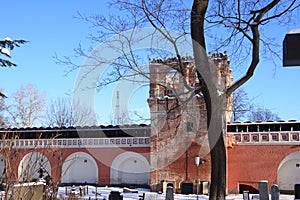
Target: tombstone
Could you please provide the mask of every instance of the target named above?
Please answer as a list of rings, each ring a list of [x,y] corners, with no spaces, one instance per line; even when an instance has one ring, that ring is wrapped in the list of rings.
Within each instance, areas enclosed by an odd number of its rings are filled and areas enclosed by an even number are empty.
[[[209,183],[208,181],[202,181],[200,184],[201,188],[200,186],[200,194],[203,194],[208,195],[209,193],[209,186],[210,188]]]
[[[249,193],[249,191],[243,191],[243,200],[250,200]]]
[[[295,200],[300,200],[300,183],[296,183],[294,186],[294,190]]]
[[[174,194],[173,187],[172,186],[168,186],[167,188],[166,195],[166,199],[164,200],[174,200],[174,196],[173,192]]]
[[[109,196],[109,200],[122,200],[123,199],[119,191],[111,191],[111,192]]]
[[[268,185],[268,181],[265,181],[263,180],[258,182],[259,194],[259,199],[262,200],[269,200]]]
[[[274,184],[272,184],[271,189],[271,200],[279,200],[280,193],[278,185]]]
[[[193,194],[193,183],[191,182],[182,182],[181,185],[181,194]]]
[[[79,189],[79,194],[81,197],[84,196],[84,190],[82,186],[80,184]]]
[[[164,180],[162,181],[161,182],[161,189],[162,193],[166,193],[167,183],[168,182]]]
[[[158,194],[154,192],[147,192],[143,194],[143,199],[146,200],[157,200],[158,196]]]

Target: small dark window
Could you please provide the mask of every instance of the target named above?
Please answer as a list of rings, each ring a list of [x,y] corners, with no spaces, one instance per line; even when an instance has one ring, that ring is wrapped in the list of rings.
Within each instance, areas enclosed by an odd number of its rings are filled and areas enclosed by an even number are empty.
[[[278,140],[278,138],[276,134],[273,134],[272,136],[272,140]]]
[[[244,141],[247,141],[248,143],[249,139],[249,135],[244,135],[243,137]]]
[[[86,160],[85,158],[84,163],[87,163],[87,159]]]
[[[253,135],[253,139],[254,141],[258,141],[259,139],[257,135]]]
[[[269,135],[262,135],[262,140],[265,141],[269,141]]]
[[[297,162],[296,167],[300,167],[300,163],[299,165]]]
[[[293,134],[292,137],[293,140],[298,140],[298,135],[297,134]]]
[[[239,135],[235,135],[235,140],[239,142],[241,142],[241,136]]]

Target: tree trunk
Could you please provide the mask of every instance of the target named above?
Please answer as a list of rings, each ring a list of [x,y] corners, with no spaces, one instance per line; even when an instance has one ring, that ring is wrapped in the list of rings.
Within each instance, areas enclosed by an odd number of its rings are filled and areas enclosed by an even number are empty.
[[[210,103],[210,107],[207,107],[207,111],[211,114],[208,115],[208,135],[210,148],[211,164],[211,179],[210,196],[210,200],[225,200],[226,190],[226,171],[227,173],[226,167],[227,163],[226,158],[226,150],[225,143],[226,135],[225,137],[226,131],[226,117],[227,99],[225,95],[218,96],[214,95],[211,95]]]
[[[225,94],[219,94],[219,90],[213,80],[207,56],[204,33],[204,21],[205,15],[208,5],[209,0],[194,0],[194,1],[191,13],[191,32],[195,62],[197,69],[197,73],[206,105],[207,113],[207,123],[209,143],[211,151],[210,153],[211,157],[211,175],[210,200],[224,200],[226,193],[226,152],[224,136],[226,124],[225,115],[227,104],[227,98]]]
[[[211,169],[212,169],[211,177],[210,198],[208,199],[215,200],[221,200],[225,199],[226,191],[226,149],[224,144],[224,140],[221,132],[219,139],[218,139],[216,144],[212,147],[210,154],[211,154]]]

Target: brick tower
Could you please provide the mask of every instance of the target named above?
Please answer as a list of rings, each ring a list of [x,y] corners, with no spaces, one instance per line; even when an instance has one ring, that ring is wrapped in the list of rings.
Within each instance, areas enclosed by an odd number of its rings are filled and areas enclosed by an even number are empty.
[[[197,88],[200,88],[199,82],[196,76],[196,68],[192,57],[188,56],[182,58],[180,67],[179,62],[176,58],[162,59],[154,59],[149,62],[150,78],[150,86],[148,104],[150,108],[151,120],[151,133],[150,137],[151,165],[150,182],[152,191],[163,191],[163,185],[168,183],[172,184],[177,192],[180,192],[181,184],[185,182],[195,183],[196,173],[196,167],[194,159],[196,156],[200,156],[202,161],[206,161],[206,164],[200,165],[198,169],[200,173],[199,179],[209,181],[210,179],[210,163],[209,148],[207,138],[206,111],[204,99]],[[211,54],[209,58],[213,76],[215,79],[216,84],[220,84],[224,87],[228,86],[231,82],[231,72],[228,59],[226,54]]]

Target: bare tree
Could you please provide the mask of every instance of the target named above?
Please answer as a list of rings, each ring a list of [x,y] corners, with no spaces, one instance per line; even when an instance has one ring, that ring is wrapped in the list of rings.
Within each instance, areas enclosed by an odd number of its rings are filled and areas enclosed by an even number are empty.
[[[30,84],[21,87],[17,92],[13,94],[11,98],[9,98],[10,102],[6,106],[5,110],[7,113],[11,124],[9,125],[16,127],[33,127],[37,122],[43,118],[43,114],[45,103],[45,99],[44,95],[40,94],[35,86],[34,86]]]
[[[254,106],[253,105],[253,109],[251,109],[247,116],[250,121],[276,121],[280,120],[279,114],[272,112],[273,111],[262,106],[256,106],[258,105]]]
[[[5,106],[5,98],[0,98],[0,127],[4,127],[7,126],[8,123],[5,114],[4,116]],[[4,94],[4,91],[3,93],[1,89],[0,93]]]
[[[129,113],[124,111],[123,113],[122,110],[118,116],[111,116],[109,121],[110,125],[122,125],[134,123],[131,119],[128,114]]]
[[[238,121],[242,119],[253,121],[273,121],[280,120],[280,118],[277,113],[272,112],[272,110],[264,107],[264,106],[254,104],[253,102],[253,98],[251,99],[248,98],[248,95],[244,88],[240,88],[234,92],[232,96],[232,120],[234,121]]]
[[[227,110],[232,93],[252,77],[261,57],[261,46],[263,51],[273,55],[279,56],[273,48],[274,43],[262,34],[264,29],[273,21],[278,19],[290,23],[293,11],[299,8],[299,4],[296,0],[282,1],[278,0],[262,1],[249,0],[245,1],[237,0],[228,1],[220,0],[194,0],[191,10],[182,1],[160,0],[151,1],[141,0],[118,0],[109,2],[114,7],[124,12],[122,16],[103,16],[97,15],[89,17],[80,14],[79,18],[87,21],[99,29],[98,35],[91,35],[91,39],[97,42],[105,42],[112,35],[116,35],[113,41],[106,45],[120,55],[115,61],[110,61],[98,54],[87,54],[80,46],[75,52],[94,61],[85,65],[80,66],[72,62],[71,58],[66,58],[63,62],[76,68],[92,65],[96,68],[104,63],[112,65],[112,69],[106,78],[99,81],[99,87],[124,79],[135,81],[135,77],[139,75],[149,79],[148,73],[138,61],[138,55],[133,51],[134,44],[142,38],[134,38],[134,34],[139,28],[150,26],[154,28],[153,33],[145,32],[144,37],[150,37],[154,49],[163,43],[168,43],[172,48],[172,55],[175,55],[178,68],[175,69],[180,73],[184,72],[185,67],[183,58],[184,52],[180,51],[179,44],[184,42],[183,37],[191,36],[197,77],[200,84],[199,88],[192,87],[183,79],[181,83],[185,88],[185,95],[203,95],[205,101],[207,113],[207,123],[211,160],[211,177],[210,200],[225,200],[226,188],[226,150],[225,143]],[[250,63],[243,67],[245,74],[230,85],[226,86],[217,84],[212,73],[206,43],[206,35],[209,31],[224,38],[219,38],[218,48],[226,47],[239,55],[238,59],[245,55],[250,59]],[[180,94],[173,89],[179,102],[186,103],[190,98],[182,99]],[[175,30],[179,33],[174,35],[171,30]],[[156,82],[163,87],[171,87]],[[152,55],[162,55],[156,52]],[[158,34],[162,37],[153,37]]]
[[[232,95],[232,121],[238,121],[244,117],[246,113],[252,110],[253,106],[251,102],[252,102],[252,98],[251,100],[249,100],[247,92],[242,88],[237,89]]]
[[[50,126],[56,126],[60,127],[64,126],[68,127],[69,126],[88,126],[97,125],[97,121],[96,114],[90,109],[84,106],[84,105],[77,101],[72,103],[71,102],[70,98],[57,98],[57,99],[51,102],[49,107],[47,111],[47,115],[46,122]]]
[[[51,169],[49,161],[47,158],[50,155],[56,154],[58,161],[54,167],[59,175],[61,173],[62,163],[63,151],[55,148],[52,148],[51,144],[43,145],[44,148],[38,152],[26,152],[26,154],[22,153],[22,147],[20,148],[15,144],[20,144],[24,138],[22,138],[21,134],[16,131],[10,131],[8,128],[6,133],[6,130],[1,133],[0,158],[0,180],[4,187],[3,189],[6,195],[1,198],[6,199],[19,199],[24,197],[24,192],[27,198],[31,198],[27,196],[34,195],[42,195],[45,197],[42,199],[56,199],[57,193],[57,188],[59,183],[53,183],[51,179]],[[25,182],[35,182],[41,180],[39,179],[44,179],[46,183],[45,190],[41,193],[38,192],[35,194],[32,193],[32,188],[26,186],[26,185],[22,185],[26,187],[16,187],[11,183],[21,184]],[[39,133],[39,136],[36,137],[36,145],[38,141],[44,139],[42,137],[43,133]],[[19,165],[19,170],[15,170],[18,166],[13,167],[17,162]],[[52,138],[46,138],[49,140],[54,140],[57,135]]]
[[[292,1],[282,1],[278,0],[266,1],[221,1],[214,4],[210,3],[211,6],[208,10],[208,3],[211,1],[194,1],[191,16],[191,24],[192,36],[194,47],[194,54],[200,81],[204,87],[202,89],[206,103],[207,108],[209,139],[210,145],[215,143],[211,150],[212,166],[212,172],[210,194],[210,199],[225,199],[226,187],[226,150],[224,141],[225,131],[225,121],[222,121],[227,103],[226,101],[235,90],[245,83],[252,77],[257,66],[260,60],[261,54],[260,45],[266,47],[268,53],[275,53],[269,45],[274,43],[266,40],[266,38],[261,37],[262,29],[268,25],[272,20],[281,19],[291,19],[287,17],[296,9],[300,7],[296,0]],[[202,64],[207,62],[207,58],[204,28],[204,23],[206,19],[211,23],[223,27],[228,30],[229,34],[225,39],[223,44],[228,45],[233,43],[236,51],[240,51],[245,47],[249,48],[250,63],[246,69],[244,75],[220,93],[219,89],[211,83],[211,78],[207,78],[209,70],[209,64]],[[219,127],[219,131],[213,127]]]

